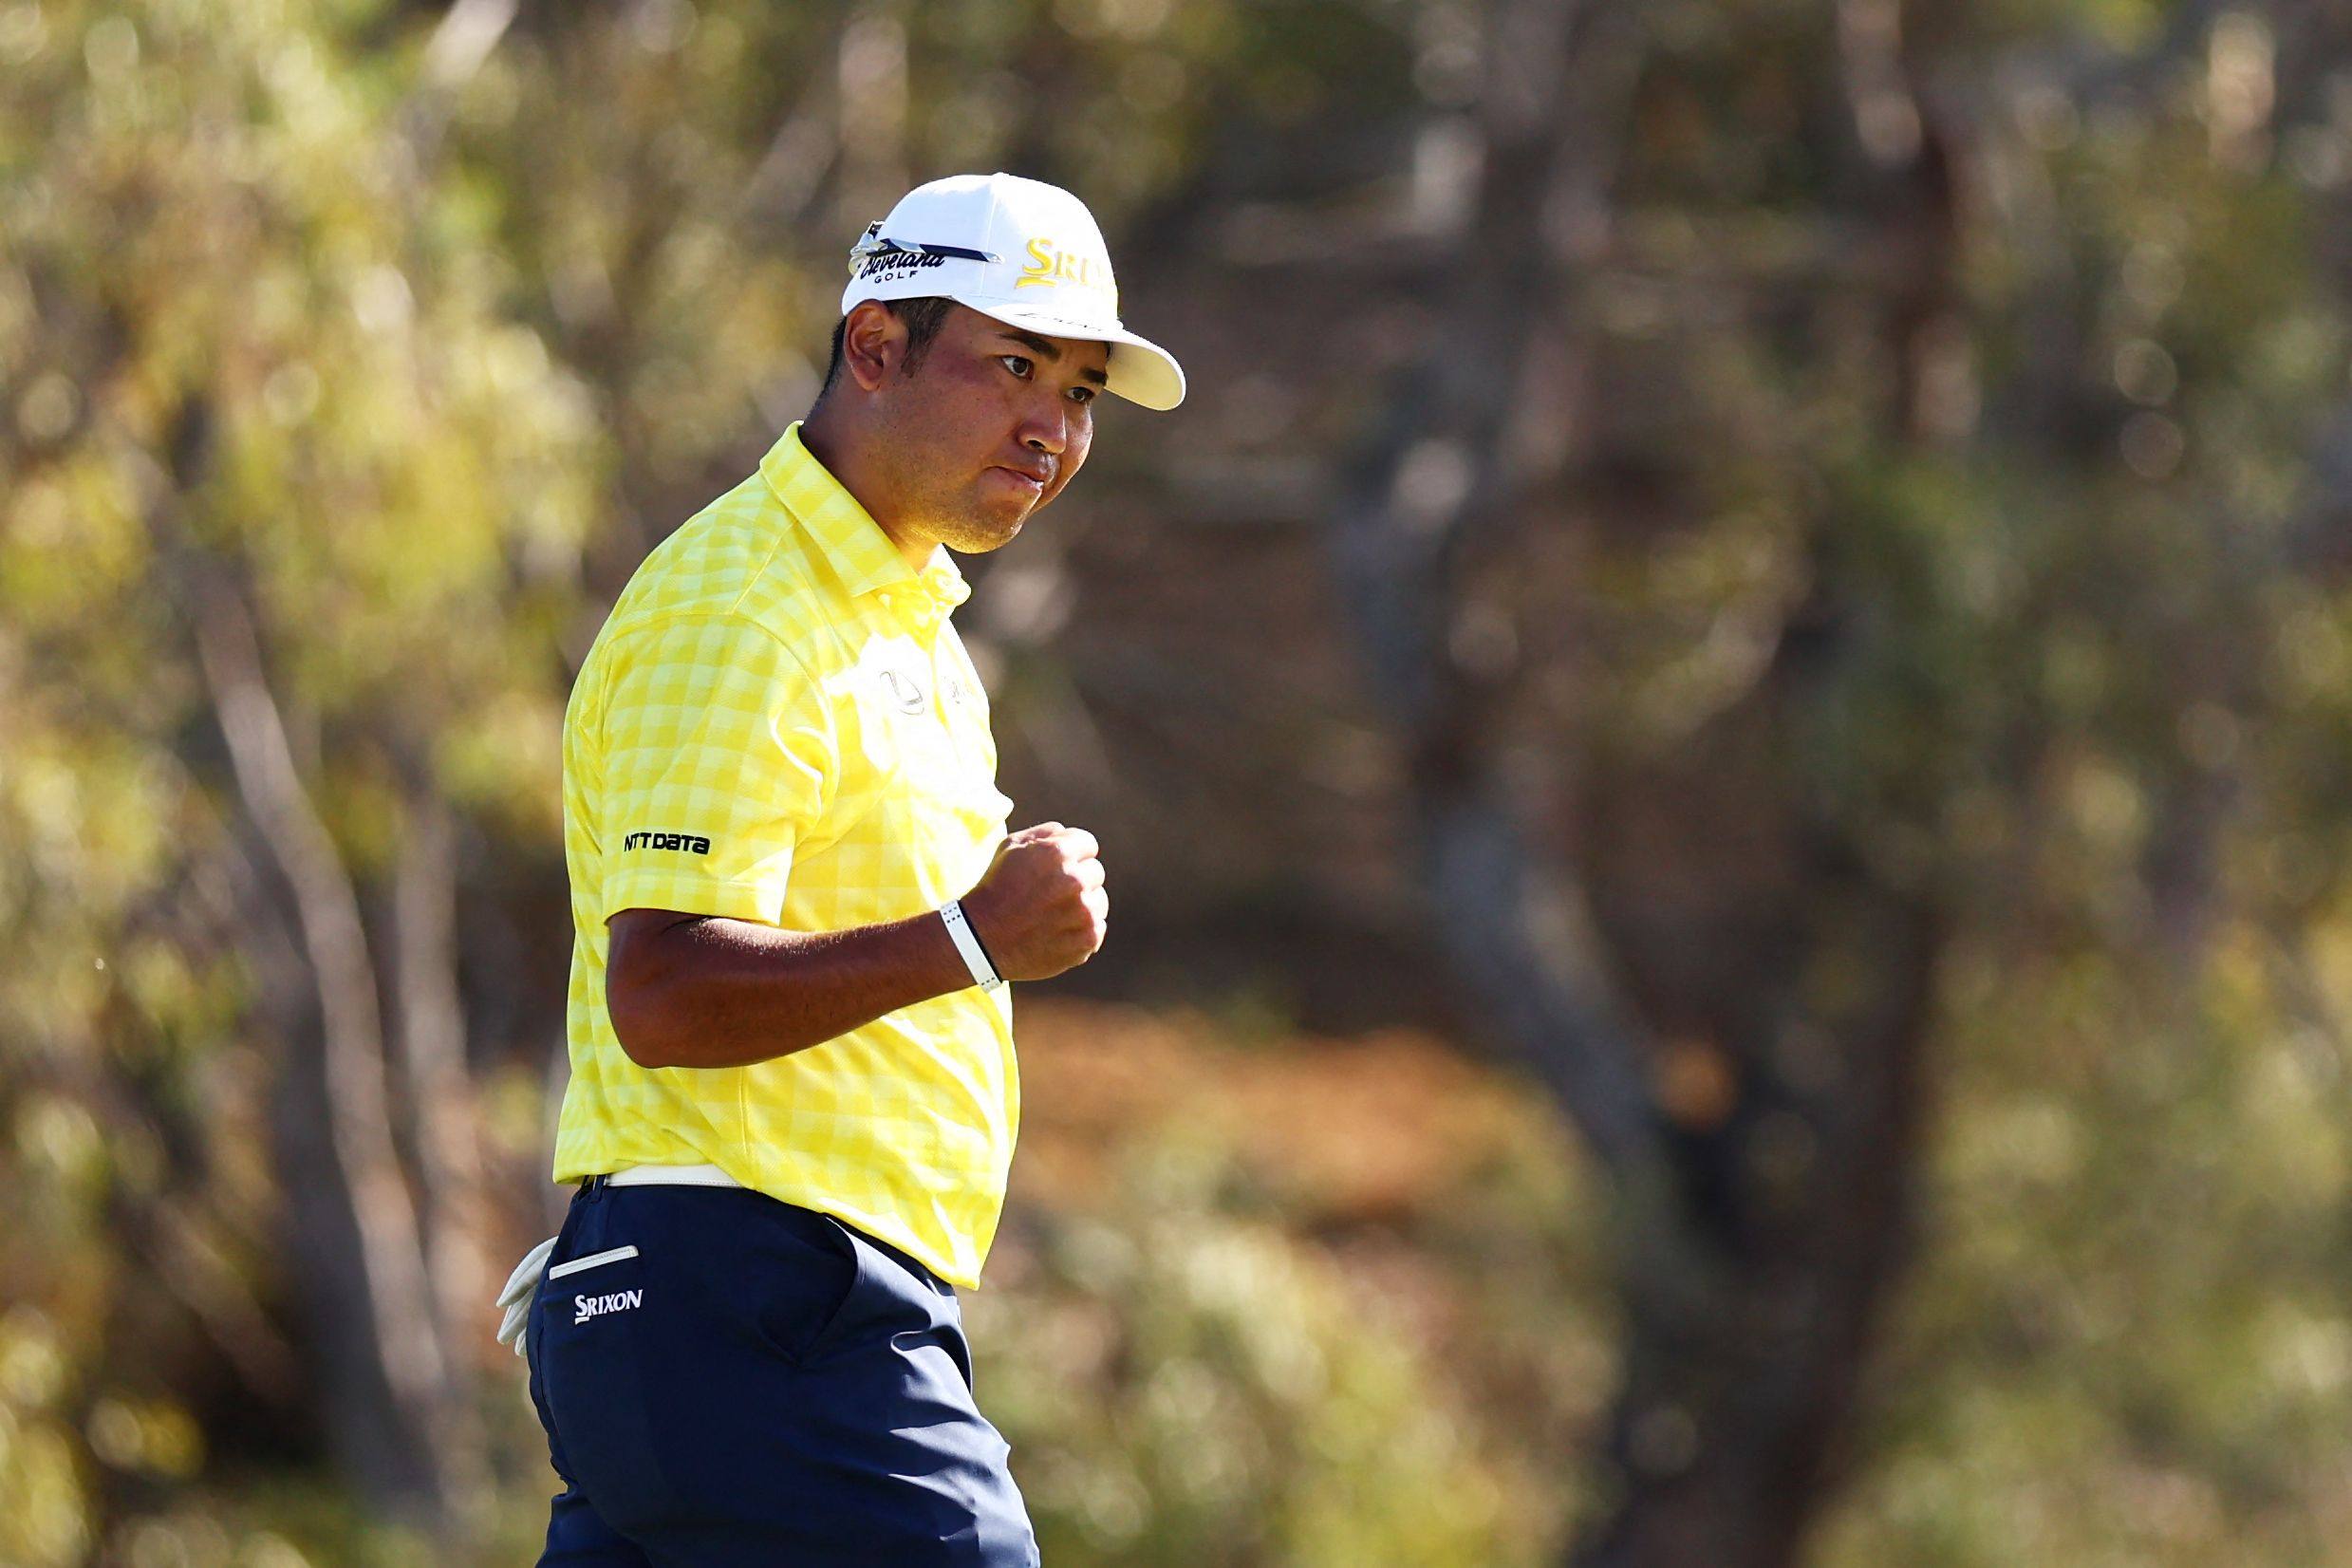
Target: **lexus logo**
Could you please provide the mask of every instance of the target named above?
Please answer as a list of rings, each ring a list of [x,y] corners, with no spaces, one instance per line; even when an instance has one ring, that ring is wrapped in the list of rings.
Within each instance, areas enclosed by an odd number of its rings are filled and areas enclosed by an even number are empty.
[[[893,700],[902,711],[910,714],[919,714],[924,711],[924,698],[921,687],[908,677],[895,670],[886,669],[882,671],[882,678]]]

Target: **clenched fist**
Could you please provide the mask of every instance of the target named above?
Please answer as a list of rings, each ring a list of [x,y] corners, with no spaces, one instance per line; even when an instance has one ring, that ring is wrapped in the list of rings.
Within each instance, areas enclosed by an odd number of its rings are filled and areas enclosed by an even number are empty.
[[[1105,939],[1109,905],[1098,843],[1092,833],[1049,821],[1013,833],[1000,845],[987,872],[961,901],[963,910],[1000,976],[1007,980],[1042,980],[1061,973],[1091,958]]]

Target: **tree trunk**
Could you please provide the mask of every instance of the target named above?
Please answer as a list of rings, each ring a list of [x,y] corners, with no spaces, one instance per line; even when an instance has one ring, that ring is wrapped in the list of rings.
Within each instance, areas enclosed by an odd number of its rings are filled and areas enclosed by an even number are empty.
[[[466,1024],[458,984],[457,925],[458,830],[454,814],[420,767],[412,770],[393,903],[397,953],[400,1047],[421,1203],[420,1221],[438,1336],[445,1349],[447,1387],[440,1423],[445,1460],[453,1476],[472,1478],[457,1502],[462,1517],[475,1518],[490,1501],[481,1484],[486,1441],[474,1412],[466,1343],[488,1341],[486,1315],[495,1290],[481,1251],[484,1223],[478,1113],[466,1055]]]
[[[199,487],[209,443],[204,409],[192,406],[175,433],[172,473],[153,476],[156,544],[172,560],[255,858],[274,869],[284,885],[306,995],[282,986],[273,997],[287,1051],[277,1101],[282,1185],[289,1196],[290,1255],[287,1260],[314,1327],[335,1452],[364,1501],[378,1513],[446,1535],[456,1521],[445,1442],[453,1376],[437,1324],[422,1234],[394,1138],[377,977],[352,880],[304,784],[268,674],[250,607],[227,569],[189,550],[164,509]]]
[[[1834,1086],[1818,1097],[1796,1096],[1755,1066],[1763,1053],[1731,1050],[1745,1070],[1740,1100],[1719,1130],[1685,1141],[1685,1195],[1708,1192],[1727,1170],[1742,1189],[1727,1204],[1685,1196],[1683,1247],[1711,1245],[1722,1263],[1694,1293],[1688,1279],[1635,1262],[1620,1279],[1628,1338],[1607,1447],[1614,1506],[1569,1559],[1580,1568],[1777,1568],[1796,1561],[1803,1534],[1831,1487],[1878,1309],[1908,1248],[1920,1121],[1920,1072],[1938,933],[1932,918],[1906,903],[1851,889],[1857,901],[1873,908],[1874,997],[1833,1035]],[[1629,1250],[1647,1250],[1649,1238],[1628,1236]]]

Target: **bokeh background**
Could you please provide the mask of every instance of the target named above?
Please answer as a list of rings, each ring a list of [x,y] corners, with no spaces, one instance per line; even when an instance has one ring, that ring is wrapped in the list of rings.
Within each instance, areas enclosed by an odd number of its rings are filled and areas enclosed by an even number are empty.
[[[1129,322],[1183,355],[1193,396],[1165,418],[1109,403],[1082,482],[977,577],[961,624],[989,678],[1018,819],[1081,822],[1104,839],[1119,916],[1098,961],[1020,1001],[1029,1117],[990,1286],[968,1300],[981,1379],[1056,1567],[2297,1568],[2352,1564],[2352,13],[2326,0],[0,0],[0,1563],[11,1568],[464,1568],[530,1561],[551,1475],[488,1298],[561,1198],[546,1180],[569,939],[557,812],[561,705],[606,607],[650,546],[743,472],[812,398],[850,240],[916,179],[1002,167],[1076,188],[1111,232]]]

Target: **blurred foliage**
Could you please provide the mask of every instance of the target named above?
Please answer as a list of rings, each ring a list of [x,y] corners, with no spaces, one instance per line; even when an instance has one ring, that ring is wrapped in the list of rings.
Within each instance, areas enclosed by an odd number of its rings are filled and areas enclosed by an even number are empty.
[[[1024,1027],[1024,1077],[1033,1092],[1016,1203],[986,1289],[967,1301],[990,1411],[1010,1439],[1049,1559],[1104,1563],[1534,1564],[1589,1500],[1558,1483],[1603,1391],[1608,1326],[1582,1175],[1544,1108],[1428,1039],[1408,1036],[1268,1045],[1231,1039],[1213,1019],[1045,1002]],[[1298,1118],[1301,1093],[1320,1094],[1317,1116]]]
[[[599,467],[577,383],[494,305],[485,250],[383,131],[389,84],[363,63],[330,9],[42,6],[9,8],[0,147],[8,209],[0,249],[0,361],[11,366],[13,429],[0,488],[0,831],[24,850],[0,868],[1,1122],[14,1129],[0,1167],[17,1216],[0,1241],[9,1299],[0,1418],[17,1505],[0,1511],[0,1559],[32,1567],[84,1560],[95,1536],[171,1497],[208,1457],[190,1397],[222,1399],[220,1358],[283,1398],[298,1374],[278,1317],[268,1116],[269,1029],[255,1003],[264,921],[186,626],[193,574],[217,569],[252,608],[334,842],[363,877],[380,877],[396,852],[405,794],[422,777],[494,831],[546,835],[559,685],[548,644],[577,601],[575,560]],[[119,1550],[134,1561],[159,1559],[140,1528]]]
[[[307,787],[373,911],[426,794],[460,813],[480,943],[499,942],[502,900],[560,924],[554,746],[570,663],[643,549],[742,466],[812,391],[844,238],[925,173],[1007,165],[1066,180],[1141,246],[1129,275],[1225,288],[1214,218],[1377,206],[1427,125],[1460,108],[1479,12],[1443,0],[963,0],[926,7],[636,3],[527,9],[476,52],[464,30],[499,9],[308,0],[244,4],[0,2],[0,1564],[257,1568],[437,1561],[434,1546],[363,1519],[323,1466],[278,1231],[270,1088],[287,1043],[270,1007],[287,962],[189,626],[198,581],[230,583],[252,615]],[[1600,518],[1574,570],[1527,573],[1531,600],[1565,601],[1603,676],[1535,716],[1538,744],[1637,758],[1707,720],[1764,657],[1818,530],[1899,656],[1857,664],[1797,748],[1825,811],[1879,827],[1874,852],[1956,887],[1927,1230],[1819,1549],[1823,1564],[2345,1564],[2352,1535],[2352,910],[2342,871],[2352,781],[2352,616],[2321,481],[2347,383],[2341,247],[2352,121],[2340,65],[2278,57],[2269,13],[2108,0],[1919,9],[1919,47],[1969,162],[1956,293],[1920,439],[1883,439],[1890,373],[1848,300],[1883,284],[1833,8],[1680,0],[1647,8],[1610,253],[1582,279],[1611,476],[1673,475],[1667,524]],[[1533,1563],[1595,1503],[1577,1467],[1608,1382],[1602,1283],[1571,1163],[1521,1131],[1397,1210],[1347,1217],[1254,1162],[1260,1144],[1144,1097],[1098,1130],[1108,1173],[1037,1195],[974,1316],[985,1400],[1011,1436],[1053,1561],[1115,1564]],[[475,1058],[525,1185],[546,1016],[500,990],[513,948],[470,954]],[[526,1554],[547,1481],[509,1361],[485,1348],[500,1502],[480,1561]],[[1293,426],[1321,462],[1344,420],[1317,408]],[[1340,409],[1362,390],[1351,364],[1317,367]],[[1383,1112],[1415,1122],[1467,1090]]]
[[[1279,1561],[1315,1568],[1377,1560],[1403,1565],[1535,1561],[1533,1541],[1504,1542],[1505,1467],[1479,1450],[1479,1433],[1442,1372],[1379,1315],[1379,1303],[1285,1229],[1278,1213],[1234,1213],[1218,1190],[1230,1177],[1234,1151],[1214,1142],[1178,1140],[1134,1149],[1104,1212],[1051,1223],[1038,1266],[1008,1303],[979,1297],[974,1325],[998,1351],[988,1375],[996,1419],[1016,1444],[1042,1546],[1054,1559],[1135,1566]]]

